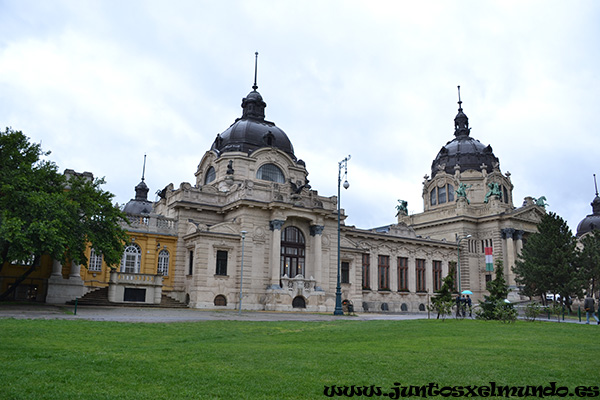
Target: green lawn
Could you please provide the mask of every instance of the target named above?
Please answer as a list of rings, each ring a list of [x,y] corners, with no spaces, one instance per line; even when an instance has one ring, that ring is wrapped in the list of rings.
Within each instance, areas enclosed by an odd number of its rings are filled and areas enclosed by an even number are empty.
[[[600,386],[600,326],[544,322],[505,324],[493,321],[453,320],[297,322],[256,322],[214,321],[160,324],[49,320],[25,320],[1,319],[0,324],[0,399],[325,399],[324,385],[377,385],[387,392],[398,383],[404,385],[486,385],[493,381],[500,385],[547,385],[553,381],[572,390],[579,385]]]

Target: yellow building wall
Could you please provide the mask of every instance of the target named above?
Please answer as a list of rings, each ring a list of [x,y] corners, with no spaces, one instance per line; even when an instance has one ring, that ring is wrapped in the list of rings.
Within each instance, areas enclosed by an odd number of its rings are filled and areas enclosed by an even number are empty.
[[[158,255],[161,250],[167,250],[169,254],[168,274],[163,277],[163,291],[169,291],[173,290],[173,279],[175,264],[175,259],[177,238],[173,236],[163,235],[150,233],[128,232],[132,242],[138,245],[141,249],[141,258],[140,273],[145,274],[156,275],[158,268]],[[103,259],[101,271],[90,271],[88,268],[82,267],[81,272],[81,277],[84,281],[85,287],[104,287],[108,286],[110,275],[110,269]],[[117,271],[121,270],[121,264],[113,266]],[[91,248],[89,248],[86,255],[89,260]]]

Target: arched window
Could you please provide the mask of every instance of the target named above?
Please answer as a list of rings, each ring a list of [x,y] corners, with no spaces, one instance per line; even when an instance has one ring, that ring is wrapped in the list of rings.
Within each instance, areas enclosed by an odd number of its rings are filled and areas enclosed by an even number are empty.
[[[281,276],[287,275],[288,277],[292,278],[298,275],[304,275],[305,271],[305,239],[303,234],[297,227],[289,226],[283,230],[281,244]]]
[[[89,271],[92,271],[97,272],[101,271],[102,261],[102,253],[98,252],[93,248],[92,248],[90,252],[89,265]]]
[[[214,305],[217,306],[226,306],[227,304],[227,300],[225,296],[223,295],[217,295],[214,299]]]
[[[285,177],[283,173],[279,167],[274,164],[264,164],[258,169],[257,174],[257,179],[275,182],[280,183],[285,183]]]
[[[454,186],[450,184],[448,184],[447,187],[447,194],[448,202],[453,202],[454,200]]]
[[[443,204],[447,202],[453,202],[455,197],[454,194],[454,186],[450,184],[445,185],[440,187],[434,187],[430,193],[430,205]]]
[[[208,184],[212,182],[216,179],[216,173],[215,168],[211,166],[207,171],[205,177],[204,184]]]
[[[169,261],[170,255],[168,251],[166,250],[162,250],[159,252],[158,259],[157,274],[159,275],[168,276],[169,266]]]
[[[130,273],[139,273],[141,265],[141,249],[136,243],[131,243],[126,247],[122,257],[121,268],[121,272]]]

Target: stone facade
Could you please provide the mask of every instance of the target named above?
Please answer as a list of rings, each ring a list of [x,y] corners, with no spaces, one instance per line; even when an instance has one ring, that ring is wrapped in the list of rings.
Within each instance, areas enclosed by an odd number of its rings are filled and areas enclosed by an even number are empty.
[[[131,254],[124,256],[119,272],[129,279],[131,273],[145,276],[138,284],[151,289],[147,302],[157,302],[162,292],[195,308],[239,308],[257,310],[332,312],[335,308],[339,268],[341,296],[344,304],[352,304],[355,311],[424,312],[429,301],[448,273],[456,274],[459,290],[472,290],[475,300],[484,296],[486,281],[493,277],[485,262],[484,248],[492,248],[494,258],[503,260],[507,280],[513,289],[512,296],[518,298],[512,267],[528,235],[536,231],[536,226],[546,210],[532,198],[527,198],[520,207],[513,206],[511,173],[502,173],[491,148],[470,137],[470,129],[459,99],[459,112],[455,120],[455,138],[440,150],[423,182],[423,213],[407,215],[405,203],[399,210],[395,224],[373,229],[362,229],[344,225],[345,211],[339,209],[339,261],[338,256],[338,198],[321,195],[309,185],[306,163],[296,157],[290,140],[282,130],[264,119],[265,103],[254,85],[252,92],[242,100],[243,115],[217,137],[198,165],[193,183],[169,184],[159,194],[160,199],[149,207],[144,179],[136,187],[136,197],[124,207],[130,218]],[[86,270],[80,277],[86,289],[109,285],[111,271]],[[167,273],[162,270],[160,254],[168,254]],[[128,283],[113,273],[112,279],[124,288]],[[110,293],[120,299],[124,295],[116,285]]]

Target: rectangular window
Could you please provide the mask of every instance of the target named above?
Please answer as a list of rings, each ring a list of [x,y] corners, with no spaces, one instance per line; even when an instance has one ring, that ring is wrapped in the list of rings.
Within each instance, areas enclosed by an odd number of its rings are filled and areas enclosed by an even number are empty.
[[[350,269],[349,262],[341,262],[341,283],[350,283],[349,277],[350,275]]]
[[[444,186],[438,188],[438,204],[441,204],[446,203],[446,187]]]
[[[450,261],[449,264],[449,274],[453,276],[454,278],[453,286],[452,288],[452,292],[457,292],[457,284],[458,280],[457,269],[457,263],[453,261]]]
[[[102,261],[102,254],[98,252],[97,252],[92,248],[90,253],[89,264],[89,271],[97,272],[101,271]]]
[[[368,254],[362,254],[362,286],[363,290],[369,290],[370,288],[370,254],[366,253]]]
[[[188,266],[188,275],[193,275],[193,265],[194,259],[193,261],[194,256],[194,252],[191,250],[189,251]]]
[[[447,185],[448,197],[448,202],[453,202],[454,200],[454,189],[453,185],[449,184]]]
[[[441,288],[442,284],[442,263],[443,262],[434,260],[433,263],[433,291],[437,291]]]
[[[378,258],[378,290],[390,290],[389,283],[389,256],[385,255],[380,255]]]
[[[138,288],[124,288],[124,296],[123,300],[125,301],[138,302],[145,302],[146,298],[146,289]]]
[[[218,250],[216,256],[216,270],[215,274],[217,275],[221,275],[226,276],[227,274],[227,267],[228,251]]]
[[[425,292],[426,290],[426,281],[425,260],[423,259],[416,259],[416,288],[417,292]]]
[[[404,257],[398,257],[398,291],[408,291],[408,258]]]

